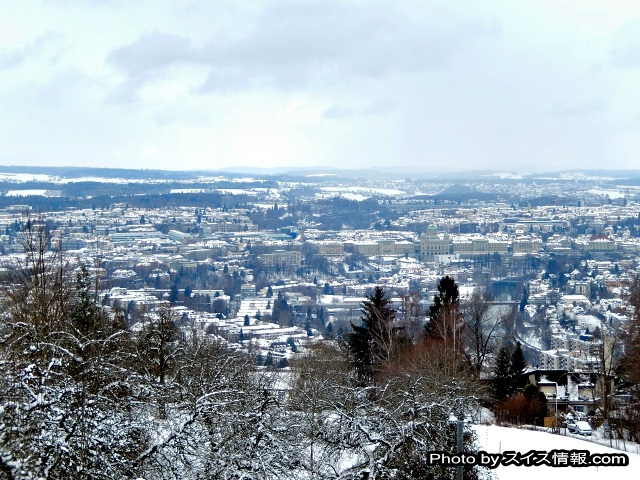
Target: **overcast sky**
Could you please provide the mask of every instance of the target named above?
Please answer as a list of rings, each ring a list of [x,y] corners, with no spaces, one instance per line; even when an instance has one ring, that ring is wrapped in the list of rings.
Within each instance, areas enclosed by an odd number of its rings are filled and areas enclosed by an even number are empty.
[[[213,169],[232,166],[328,166],[342,168],[382,168],[415,167],[424,171],[495,169],[520,172],[572,168],[640,168],[640,0],[461,0],[369,1],[135,0],[0,0],[0,165],[53,165],[180,169]]]

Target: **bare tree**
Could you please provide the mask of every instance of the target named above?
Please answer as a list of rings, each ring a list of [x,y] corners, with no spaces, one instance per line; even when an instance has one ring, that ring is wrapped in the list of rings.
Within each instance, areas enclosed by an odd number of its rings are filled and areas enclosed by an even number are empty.
[[[127,334],[118,324],[107,321],[95,304],[95,296],[90,292],[86,269],[79,269],[75,286],[71,265],[52,241],[44,223],[28,220],[23,233],[25,256],[14,265],[3,287],[2,337],[0,343],[0,367],[3,371],[0,387],[0,469],[10,478],[97,478],[133,476],[135,468],[130,457],[142,444],[135,422],[129,420],[128,405],[129,376],[122,366]]]
[[[452,451],[455,447],[454,434],[448,420],[452,412],[463,416],[473,410],[482,390],[469,374],[465,366],[450,349],[445,352],[443,342],[433,340],[421,344],[397,357],[378,374],[375,385],[362,385],[345,352],[336,347],[325,346],[317,348],[292,363],[292,389],[288,406],[290,413],[296,420],[298,437],[293,437],[288,441],[297,441],[300,478],[333,478],[360,479],[366,470],[370,478],[451,478],[448,469],[429,466],[424,463],[425,452],[436,450]],[[469,471],[469,478],[475,478],[476,472]],[[472,448],[469,440],[464,448]],[[464,438],[472,439],[469,432]]]
[[[403,324],[405,328],[407,336],[417,343],[422,340],[425,320],[425,312],[422,306],[422,296],[418,290],[415,290],[400,296],[402,304],[401,305],[401,311]]]
[[[636,384],[640,384],[640,281],[636,280],[636,282],[631,286],[628,300],[629,312],[631,319],[622,333],[622,338],[625,345],[625,353],[621,361],[623,374],[628,381]]]
[[[172,376],[178,367],[183,344],[180,340],[180,333],[175,321],[173,308],[168,304],[163,304],[153,312],[146,313],[141,324],[141,328],[135,337],[136,359],[135,366],[141,375],[143,382],[148,385],[155,398],[158,408],[158,415],[162,418],[166,418],[166,403],[170,401],[174,387]]]
[[[73,266],[56,246],[56,242],[52,240],[49,229],[42,220],[33,220],[27,217],[24,229],[20,232],[24,255],[16,257],[6,272],[6,278],[2,286],[3,308],[7,324],[20,339],[26,336],[35,340],[41,339],[51,331],[59,329],[70,312],[73,292]]]
[[[291,364],[290,391],[287,406],[299,425],[297,431],[299,435],[295,441],[299,446],[300,469],[311,479],[327,477],[336,467],[336,461],[341,455],[335,430],[332,426],[330,419],[335,410],[350,400],[344,396],[345,390],[359,382],[350,364],[347,352],[332,344],[326,344],[313,347],[296,358]]]
[[[274,391],[275,380],[270,374],[255,371],[253,361],[244,354],[231,351],[222,344],[195,336],[183,343],[177,368],[167,381],[167,387],[172,387],[172,397],[166,402],[166,418],[148,417],[149,429],[152,435],[148,447],[136,460],[150,478],[182,479],[187,478],[276,478],[289,473],[296,467],[294,443],[288,440],[291,432],[295,432],[289,420],[289,416]]]
[[[486,398],[486,390],[470,375],[465,361],[443,341],[429,340],[414,349],[396,363],[385,378],[381,403],[386,414],[382,419],[389,424],[385,439],[386,450],[381,453],[384,460],[379,462],[386,470],[402,472],[403,478],[452,478],[450,469],[425,465],[424,459],[427,452],[435,450],[451,451],[455,446],[453,440],[454,432],[449,419],[452,414],[462,418],[476,410],[481,401]],[[473,451],[471,432],[465,434],[465,451]],[[477,478],[479,471],[468,468],[464,478]]]
[[[640,281],[636,280],[630,287],[630,293],[628,299],[628,312],[630,319],[623,328],[621,338],[623,342],[623,354],[620,359],[620,374],[625,386],[625,393],[630,394],[630,402],[625,408],[621,419],[623,423],[630,440],[636,441],[640,440]]]
[[[464,307],[465,324],[464,335],[466,349],[471,365],[471,369],[476,379],[480,378],[488,357],[494,353],[501,343],[501,332],[503,321],[502,317],[498,316],[492,316],[484,295],[484,291],[475,288],[471,298]]]

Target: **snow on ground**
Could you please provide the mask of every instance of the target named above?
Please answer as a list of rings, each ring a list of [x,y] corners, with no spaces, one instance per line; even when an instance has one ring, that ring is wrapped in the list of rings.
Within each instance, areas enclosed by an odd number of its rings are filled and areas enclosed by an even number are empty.
[[[598,195],[608,196],[608,197],[613,199],[618,198],[624,198],[625,194],[617,190],[608,190],[597,188],[593,188],[588,190],[588,193],[590,193]]]
[[[13,181],[19,183],[27,182],[32,181],[38,181],[42,182],[51,181],[51,176],[44,174],[18,173],[8,173],[0,172],[0,180],[5,181]]]
[[[48,191],[45,189],[26,189],[24,190],[11,190],[7,191],[5,195],[10,197],[31,196],[43,196]]]
[[[592,439],[570,434],[566,435],[557,435],[545,432],[505,427],[481,425],[472,426],[477,433],[480,449],[492,454],[507,451],[526,453],[532,450],[536,450],[548,452],[552,450],[587,450],[591,453],[625,453],[629,458],[629,465],[621,467],[617,466],[603,467],[570,467],[556,468],[548,466],[499,466],[494,472],[500,480],[518,480],[541,479],[548,480],[578,478],[582,480],[613,478],[619,480],[636,479],[640,477],[640,448],[637,444],[627,445],[627,451],[614,449],[594,442],[601,441],[597,436]]]
[[[467,299],[471,298],[472,295],[474,290],[475,290],[476,286],[472,285],[462,285],[458,287],[459,289],[459,296],[463,299]]]
[[[391,196],[397,196],[406,194],[406,192],[402,190],[395,189],[374,187],[354,186],[337,186],[335,187],[321,187],[319,190],[336,194],[343,193],[353,193],[368,194],[370,195],[375,194]]]

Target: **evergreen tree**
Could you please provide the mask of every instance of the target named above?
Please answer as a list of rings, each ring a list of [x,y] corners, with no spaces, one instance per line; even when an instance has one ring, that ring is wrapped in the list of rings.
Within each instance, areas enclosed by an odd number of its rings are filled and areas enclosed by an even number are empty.
[[[434,296],[433,303],[429,308],[429,317],[432,319],[437,318],[440,312],[448,306],[457,304],[459,300],[459,290],[455,281],[452,277],[446,276],[441,278],[438,284],[438,293]]]
[[[284,327],[288,327],[293,326],[294,319],[295,317],[292,306],[288,304],[286,299],[279,290],[276,300],[275,299],[273,303],[272,314],[272,322]]]
[[[463,324],[461,316],[459,301],[459,289],[453,277],[445,276],[439,282],[437,287],[438,291],[434,296],[433,303],[428,310],[429,320],[425,327],[425,337],[442,340],[451,341],[458,344],[461,336]]]
[[[266,358],[264,362],[264,366],[269,367],[273,366],[274,361],[273,358],[273,353],[270,351],[268,351]]]
[[[524,372],[526,368],[526,363],[520,342],[517,342],[515,348],[507,345],[502,346],[498,353],[494,370],[494,378],[492,384],[494,398],[499,401],[514,393],[518,390],[518,382],[519,378]]]
[[[169,300],[171,304],[175,304],[175,303],[178,299],[178,289],[176,284],[171,285]]]
[[[297,346],[293,337],[288,337],[286,343],[290,346],[291,350],[293,353],[297,353],[298,351]]]
[[[543,392],[538,392],[537,395],[537,403],[539,411],[539,417],[544,418],[548,413],[547,397],[546,396]]]
[[[512,388],[514,391],[517,387],[517,382],[519,377],[525,372],[526,368],[526,363],[522,347],[520,342],[517,342],[515,348],[512,353],[511,357],[510,368],[509,374],[512,382]]]
[[[493,392],[493,397],[498,401],[502,400],[512,393],[511,388],[510,376],[511,366],[511,350],[508,345],[503,345],[498,352],[494,369],[494,377],[492,382]]]
[[[529,383],[524,387],[523,392],[525,397],[531,400],[538,396],[537,395],[539,391],[537,387],[534,385]]]
[[[526,287],[524,287],[523,290],[519,307],[519,312],[524,312],[525,308],[528,303],[528,293]]]
[[[402,328],[395,326],[395,311],[390,306],[390,299],[386,296],[383,287],[376,286],[373,292],[366,296],[367,300],[362,303],[362,309],[361,326],[351,324],[353,331],[347,338],[347,346],[352,356],[354,365],[364,383],[371,383],[374,379],[375,374],[388,364],[408,342]]]
[[[102,336],[106,332],[99,332],[101,325],[101,320],[95,298],[95,294],[91,289],[91,281],[89,273],[85,265],[82,265],[76,276],[76,289],[77,301],[71,312],[72,323],[77,332],[84,336],[91,337],[95,335]]]
[[[330,322],[326,325],[325,335],[327,339],[332,339],[334,335],[334,329],[333,324],[334,323]]]

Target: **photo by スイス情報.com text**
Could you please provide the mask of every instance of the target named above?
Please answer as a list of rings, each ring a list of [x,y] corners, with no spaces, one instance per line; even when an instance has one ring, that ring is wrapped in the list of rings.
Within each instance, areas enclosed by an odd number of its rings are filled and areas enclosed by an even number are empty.
[[[525,453],[512,451],[506,451],[502,453],[489,453],[481,451],[476,454],[470,453],[451,453],[436,451],[428,453],[428,464],[444,466],[482,466],[494,469],[500,466],[547,466],[556,467],[629,466],[629,457],[623,453],[616,454],[596,453],[592,454],[586,450],[552,450],[548,452],[540,450],[531,450]]]

